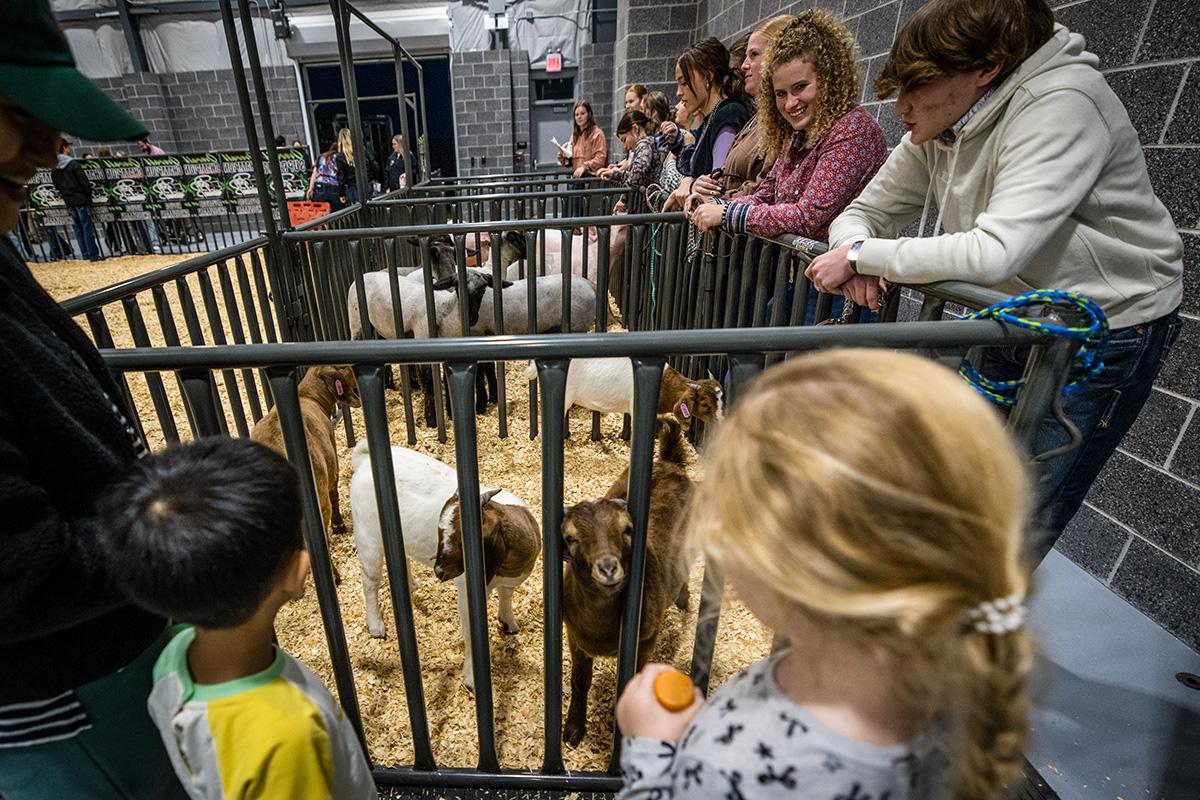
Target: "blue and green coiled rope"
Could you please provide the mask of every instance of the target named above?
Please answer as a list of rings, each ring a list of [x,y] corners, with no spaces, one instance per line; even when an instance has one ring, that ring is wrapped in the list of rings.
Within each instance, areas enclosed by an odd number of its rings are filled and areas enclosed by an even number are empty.
[[[1063,390],[1064,395],[1074,394],[1103,370],[1103,355],[1109,335],[1109,325],[1105,314],[1093,300],[1077,292],[1056,290],[1033,290],[969,314],[965,319],[993,319],[1022,328],[1044,332],[1056,336],[1077,340],[1082,343],[1076,354],[1075,365],[1078,370],[1078,377],[1068,383]],[[1024,382],[1024,378],[1002,381],[992,380],[982,375],[965,357],[958,372],[971,386],[994,403],[1004,406],[1015,406],[1016,394]],[[1054,305],[1075,307],[1087,317],[1089,324],[1085,327],[1062,325],[1020,315],[1016,312],[1037,305]]]

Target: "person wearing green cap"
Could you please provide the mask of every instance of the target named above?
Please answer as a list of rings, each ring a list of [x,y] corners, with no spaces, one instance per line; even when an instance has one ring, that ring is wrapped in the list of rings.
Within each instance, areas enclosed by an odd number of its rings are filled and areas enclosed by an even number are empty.
[[[146,129],[80,73],[45,0],[5,0],[5,23],[0,28],[0,370],[9,388],[0,393],[0,577],[0,795],[6,800],[67,798],[176,798],[185,796],[146,708],[154,662],[166,641],[166,621],[133,605],[114,585],[100,557],[95,506],[107,483],[148,452],[124,396],[87,336],[35,280],[7,235],[16,228],[28,181],[39,168],[54,168],[62,130],[95,141],[134,140]]]

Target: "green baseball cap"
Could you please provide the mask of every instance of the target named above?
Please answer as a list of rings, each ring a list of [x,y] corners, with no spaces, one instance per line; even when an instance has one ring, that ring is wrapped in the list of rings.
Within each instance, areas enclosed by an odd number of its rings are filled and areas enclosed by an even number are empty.
[[[146,128],[106,95],[77,69],[65,37],[51,11],[48,0],[4,0],[6,24],[0,25],[0,92],[10,101],[41,121],[58,129],[94,141],[134,140],[146,135]]]

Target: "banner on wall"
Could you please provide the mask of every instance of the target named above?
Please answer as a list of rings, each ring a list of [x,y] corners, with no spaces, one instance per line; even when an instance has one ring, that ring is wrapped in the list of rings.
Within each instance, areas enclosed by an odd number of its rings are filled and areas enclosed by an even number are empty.
[[[93,190],[93,217],[96,222],[143,221],[153,219],[178,219],[260,213],[250,150],[87,159],[81,161]],[[52,183],[52,170],[40,170],[28,185],[28,205],[42,223],[49,225],[66,225],[70,223],[68,210]],[[303,201],[309,179],[302,150],[281,148],[278,152],[286,199]],[[264,175],[270,179],[266,153],[261,151]],[[272,184],[271,196],[274,201],[277,192]]]

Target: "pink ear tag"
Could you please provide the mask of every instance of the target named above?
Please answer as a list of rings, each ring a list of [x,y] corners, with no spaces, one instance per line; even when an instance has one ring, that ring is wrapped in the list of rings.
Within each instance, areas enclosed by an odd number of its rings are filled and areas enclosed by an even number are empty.
[[[680,403],[680,410],[684,419],[690,419],[690,412],[688,407],[686,403]]]
[[[344,399],[345,395],[345,387],[343,383],[340,379],[335,379],[335,392],[339,400]]]

